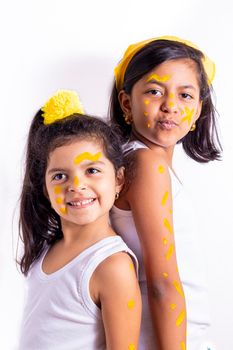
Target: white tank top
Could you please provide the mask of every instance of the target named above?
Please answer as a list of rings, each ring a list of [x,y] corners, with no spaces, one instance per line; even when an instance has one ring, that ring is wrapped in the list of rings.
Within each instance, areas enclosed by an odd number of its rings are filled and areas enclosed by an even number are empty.
[[[195,215],[190,201],[182,184],[170,169],[171,182],[172,186],[174,232],[175,238],[177,259],[180,276],[183,286],[186,299],[187,315],[187,350],[200,350],[204,340],[204,331],[210,324],[204,267],[204,257],[201,253],[199,243],[195,232]],[[139,350],[155,350],[155,340],[147,340],[152,336],[151,332],[153,333],[147,300],[146,278],[141,249],[139,240],[133,219],[131,210],[122,210],[114,206],[111,211],[111,223],[114,229],[124,240],[129,247],[134,251],[139,263],[139,278],[143,299],[143,318],[142,327]],[[138,141],[134,141],[125,145],[124,150],[125,154],[141,148],[147,148],[144,144]]]

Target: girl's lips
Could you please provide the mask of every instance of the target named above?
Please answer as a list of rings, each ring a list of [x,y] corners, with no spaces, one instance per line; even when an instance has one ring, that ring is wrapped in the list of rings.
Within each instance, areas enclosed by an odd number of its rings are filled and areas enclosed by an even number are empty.
[[[68,202],[67,203],[68,206],[74,209],[78,209],[87,207],[91,205],[95,202],[96,198],[84,198],[86,199],[81,199],[75,200]]]
[[[176,127],[177,127],[177,125],[174,121],[170,120],[160,120],[158,123],[163,129],[170,130]]]

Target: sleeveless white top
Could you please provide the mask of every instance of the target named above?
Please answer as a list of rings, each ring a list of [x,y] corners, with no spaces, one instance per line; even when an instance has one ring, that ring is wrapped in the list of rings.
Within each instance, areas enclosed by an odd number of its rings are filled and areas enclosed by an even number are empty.
[[[123,251],[129,253],[133,259],[137,270],[137,262],[135,256],[119,236],[111,236],[100,241],[85,250],[63,267],[57,271],[48,275],[42,271],[42,263],[48,249],[43,253],[39,260],[34,263],[27,278],[28,289],[21,330],[19,345],[19,350],[102,350],[106,349],[105,336],[101,312],[92,300],[89,291],[89,282],[92,275],[97,266],[105,259],[115,253]]]
[[[183,186],[171,170],[170,172],[172,188],[174,232],[175,237],[178,268],[186,299],[187,315],[187,350],[211,349],[205,344],[205,332],[210,323],[208,308],[208,301],[204,270],[203,256],[200,252],[199,243],[195,234],[195,215],[188,197]],[[141,249],[139,240],[133,219],[131,210],[122,210],[114,206],[111,211],[111,223],[115,231],[123,238],[126,243],[135,253],[139,263],[139,278],[143,301],[143,311],[141,332],[139,350],[154,350],[156,349],[149,309],[147,298],[146,278]],[[140,148],[147,148],[144,144],[138,141],[134,141],[125,145],[124,150],[125,154]]]

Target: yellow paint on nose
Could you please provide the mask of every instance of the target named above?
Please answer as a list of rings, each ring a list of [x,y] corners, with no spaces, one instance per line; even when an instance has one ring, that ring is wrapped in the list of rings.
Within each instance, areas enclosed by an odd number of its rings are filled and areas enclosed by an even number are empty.
[[[165,256],[167,261],[170,260],[171,257],[173,253],[174,249],[174,245],[172,244],[171,243],[166,254],[166,256]]]
[[[148,105],[149,104],[149,100],[146,99],[143,101],[145,105]]]
[[[62,191],[61,186],[55,186],[54,189],[54,193],[56,194],[60,194]]]
[[[129,300],[127,304],[128,308],[131,309],[135,306],[135,303],[133,299],[131,300]]]
[[[154,73],[155,74],[151,74],[146,81],[147,82],[149,82],[154,80],[158,82],[165,82],[167,81],[172,77],[169,75],[160,76]]]
[[[183,310],[179,315],[177,319],[176,320],[176,325],[177,327],[181,325],[184,320],[186,315],[185,310]]]
[[[61,197],[57,197],[59,198],[55,198],[57,199],[55,200],[57,204],[62,204],[63,203],[63,199]]]
[[[95,153],[97,154],[92,154],[88,152],[83,152],[83,153],[75,157],[74,162],[76,165],[84,161],[84,160],[97,161],[101,156],[101,152]]]
[[[171,234],[173,234],[173,230],[170,224],[170,223],[167,218],[164,218],[164,225],[168,230]]]
[[[160,173],[164,173],[165,170],[163,166],[161,165],[159,165],[158,168],[158,172]]]
[[[173,99],[175,95],[173,94],[175,93],[170,93],[169,96],[170,99]]]
[[[78,176],[74,176],[74,185],[76,188],[79,184],[79,181]]]
[[[174,102],[169,102],[168,105],[170,108],[174,107]]]
[[[168,191],[166,191],[163,196],[162,201],[161,205],[162,204],[163,207],[166,203],[168,198]]]
[[[173,284],[177,292],[184,298],[184,294],[181,286],[179,282],[178,281],[174,281]]]

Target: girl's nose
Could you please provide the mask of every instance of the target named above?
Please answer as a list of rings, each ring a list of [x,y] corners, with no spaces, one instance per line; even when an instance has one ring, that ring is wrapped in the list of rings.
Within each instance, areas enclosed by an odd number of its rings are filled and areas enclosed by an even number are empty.
[[[74,176],[72,183],[69,185],[68,190],[68,191],[73,192],[79,191],[82,190],[80,191],[87,189],[87,184],[81,179],[77,177],[79,176]]]
[[[161,106],[161,110],[166,113],[177,113],[178,111],[178,105],[173,93],[172,95],[172,93],[167,96],[166,95],[163,101]]]

